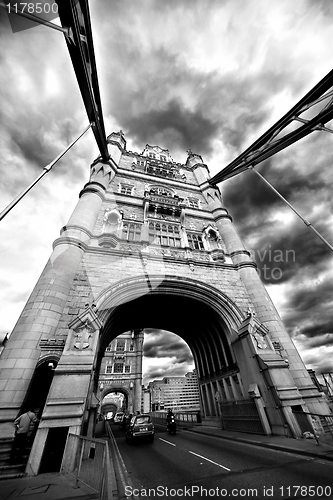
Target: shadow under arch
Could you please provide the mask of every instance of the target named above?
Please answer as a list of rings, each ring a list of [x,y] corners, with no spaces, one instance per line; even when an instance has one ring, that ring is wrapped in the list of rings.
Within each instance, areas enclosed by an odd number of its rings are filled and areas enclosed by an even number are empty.
[[[231,347],[231,343],[239,327],[245,316],[236,304],[225,294],[212,286],[193,279],[183,278],[175,276],[165,276],[162,281],[160,276],[138,276],[122,280],[107,288],[95,301],[98,316],[104,326],[100,337],[99,350],[97,362],[97,373],[99,369],[99,363],[106,348],[112,340],[123,332],[135,329],[154,328],[173,332],[182,338],[188,345],[192,352],[200,384],[207,384],[226,373],[239,371],[234,353]]]
[[[227,328],[236,330],[246,316],[242,313],[240,309],[227,295],[211,285],[198,280],[171,275],[167,275],[163,278],[157,275],[140,275],[122,280],[115,283],[107,288],[96,298],[95,302],[98,312],[99,318],[104,325],[110,313],[110,310],[120,305],[137,299],[145,295],[166,294],[171,294],[196,299],[210,307],[222,316],[225,322]]]
[[[60,358],[60,355],[55,353],[47,353],[40,358],[37,363],[23,404],[21,408],[20,413],[33,409],[36,413],[39,420],[40,419],[51,385],[56,367]]]

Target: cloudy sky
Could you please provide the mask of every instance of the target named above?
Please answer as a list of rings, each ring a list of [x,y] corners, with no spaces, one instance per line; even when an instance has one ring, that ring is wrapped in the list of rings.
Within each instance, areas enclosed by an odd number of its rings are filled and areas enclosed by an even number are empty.
[[[129,150],[141,152],[147,143],[168,148],[176,161],[185,162],[188,147],[202,155],[213,175],[227,165],[286,112],[333,68],[332,41],[333,3],[325,0],[139,0],[90,0],[90,9],[106,133],[123,129]],[[25,187],[75,138],[85,129],[88,123],[63,35],[42,26],[13,33],[5,11],[0,8],[0,114],[1,118],[0,197],[2,209]],[[220,185],[225,203],[245,244],[256,258],[263,279],[308,368],[321,372],[333,371],[332,284],[332,253],[263,182],[255,173],[248,171]],[[90,130],[85,136],[0,224],[1,334],[11,331],[51,252],[52,244],[75,207],[80,189],[88,179],[89,166],[99,153]],[[257,167],[293,205],[332,243],[332,162],[333,138],[330,133],[316,132]],[[150,332],[146,337],[145,367],[148,378],[182,374],[193,368],[190,353],[177,337],[168,338],[158,332]]]

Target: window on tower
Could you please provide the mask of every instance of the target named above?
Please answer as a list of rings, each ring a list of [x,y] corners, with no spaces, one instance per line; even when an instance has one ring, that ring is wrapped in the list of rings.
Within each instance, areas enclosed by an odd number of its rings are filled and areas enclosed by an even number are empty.
[[[125,350],[125,340],[117,340],[116,351],[119,352],[124,352]]]
[[[179,226],[177,225],[160,223],[152,220],[149,224],[149,239],[150,243],[158,244],[164,246],[180,247],[181,245]]]
[[[132,195],[134,186],[130,184],[122,183],[120,183],[119,188],[120,193],[123,194],[128,195]]]
[[[150,158],[147,162],[146,167],[146,172],[153,175],[164,177],[174,178],[176,174],[177,169],[171,164],[167,164],[166,162],[162,162],[151,157]]]
[[[122,234],[122,239],[124,239],[130,241],[140,241],[141,239],[141,224],[136,223],[132,222],[125,222],[123,223]]]
[[[156,185],[154,186],[148,186],[145,192],[149,194],[148,210],[148,215],[152,217],[161,219],[178,217],[181,215],[183,198],[181,198],[176,194],[174,190],[161,186]]]
[[[196,250],[205,250],[203,242],[202,237],[200,234],[194,233],[188,233],[190,232],[187,233],[188,241],[189,245],[191,249]]]
[[[120,363],[118,362],[114,364],[114,373],[123,373],[123,367],[124,367],[123,363]]]
[[[188,200],[189,206],[190,208],[194,208],[199,209],[199,200],[197,198],[193,198],[189,197]]]

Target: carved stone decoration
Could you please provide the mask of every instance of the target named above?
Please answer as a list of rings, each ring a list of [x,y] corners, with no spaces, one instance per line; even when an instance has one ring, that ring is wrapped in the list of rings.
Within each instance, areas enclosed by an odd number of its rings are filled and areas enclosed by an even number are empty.
[[[247,312],[247,316],[250,317],[255,317],[256,315],[255,311],[254,310],[251,306],[249,306]]]
[[[116,248],[119,242],[119,240],[115,235],[106,233],[98,237],[98,244],[100,247],[107,248]]]
[[[203,164],[203,159],[201,155],[195,153],[194,154],[190,148],[188,151],[187,149],[188,156],[186,162],[186,166],[188,167],[192,167],[198,163]]]
[[[218,248],[211,251],[211,257],[213,261],[220,262],[224,263],[225,261],[225,255],[223,249]]]
[[[148,144],[146,144],[146,146],[144,150],[140,153],[144,156],[149,156],[149,153],[154,153],[159,159],[161,155],[165,157],[167,162],[169,162],[173,164],[174,162],[172,158],[168,149],[164,149],[158,146],[152,146]]]
[[[65,340],[62,338],[47,338],[45,339],[40,339],[39,344],[39,349],[42,351],[51,351],[58,352],[63,350],[65,344]]]
[[[105,210],[103,219],[103,223],[102,232],[113,233],[115,233],[121,229],[122,221],[123,217],[123,213],[121,212],[116,208],[107,207]]]
[[[101,327],[101,323],[96,314],[96,308],[92,306],[87,305],[85,310],[72,321],[68,324],[70,331],[66,343],[65,351],[69,353],[74,351],[78,352],[91,351],[93,349],[98,337],[97,332]]]
[[[109,206],[105,211],[103,221],[107,223],[112,225],[121,223],[122,217],[122,213],[118,210],[115,208],[111,209]]]
[[[94,162],[91,166],[90,177],[90,181],[96,180],[99,174],[103,177],[108,176],[111,178],[112,170],[110,162],[104,162],[99,159]]]
[[[265,339],[263,335],[261,335],[257,330],[252,336],[256,343],[258,349],[268,349],[268,346]]]
[[[90,342],[89,340],[94,330],[93,328],[89,326],[89,324],[88,319],[87,319],[84,325],[75,332],[73,338],[73,347],[76,349],[81,350],[89,348]]]
[[[276,352],[281,356],[281,352],[283,348],[280,342],[281,341],[275,341],[271,344],[273,344],[273,347]]]
[[[256,351],[269,349],[274,350],[268,337],[267,336],[268,330],[261,322],[256,319],[254,310],[250,306],[247,312],[247,316],[244,320],[239,330],[238,335],[241,338],[245,336],[250,335],[252,340],[253,345]]]

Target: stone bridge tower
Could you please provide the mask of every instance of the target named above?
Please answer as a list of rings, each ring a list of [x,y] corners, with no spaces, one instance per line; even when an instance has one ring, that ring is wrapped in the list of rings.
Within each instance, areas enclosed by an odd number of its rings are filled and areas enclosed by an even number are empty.
[[[124,408],[122,408],[132,414],[137,411],[141,411],[142,385],[142,371],[144,330],[133,330],[122,334],[112,341],[105,350],[99,371],[98,388],[96,395],[102,405],[105,397],[110,394],[115,393],[123,394],[124,398]]]
[[[217,187],[209,185],[209,171],[201,156],[190,151],[184,164],[175,163],[167,149],[147,145],[141,153],[128,151],[123,132],[108,136],[109,162],[95,161],[91,166],[89,182],[83,187],[75,210],[53,246],[53,252],[24,309],[0,357],[0,420],[2,430],[8,429],[17,414],[31,404],[39,408],[41,419],[27,467],[28,474],[47,472],[48,455],[55,441],[61,451],[68,433],[92,435],[100,388],[98,381],[105,351],[114,339],[125,332],[147,328],[158,328],[176,333],[186,341],[193,353],[199,383],[203,418],[220,423],[227,429],[241,429],[248,432],[286,434],[297,438],[302,432],[294,410],[328,414],[328,409],[309,375],[257,273],[256,265],[240,240]]]

